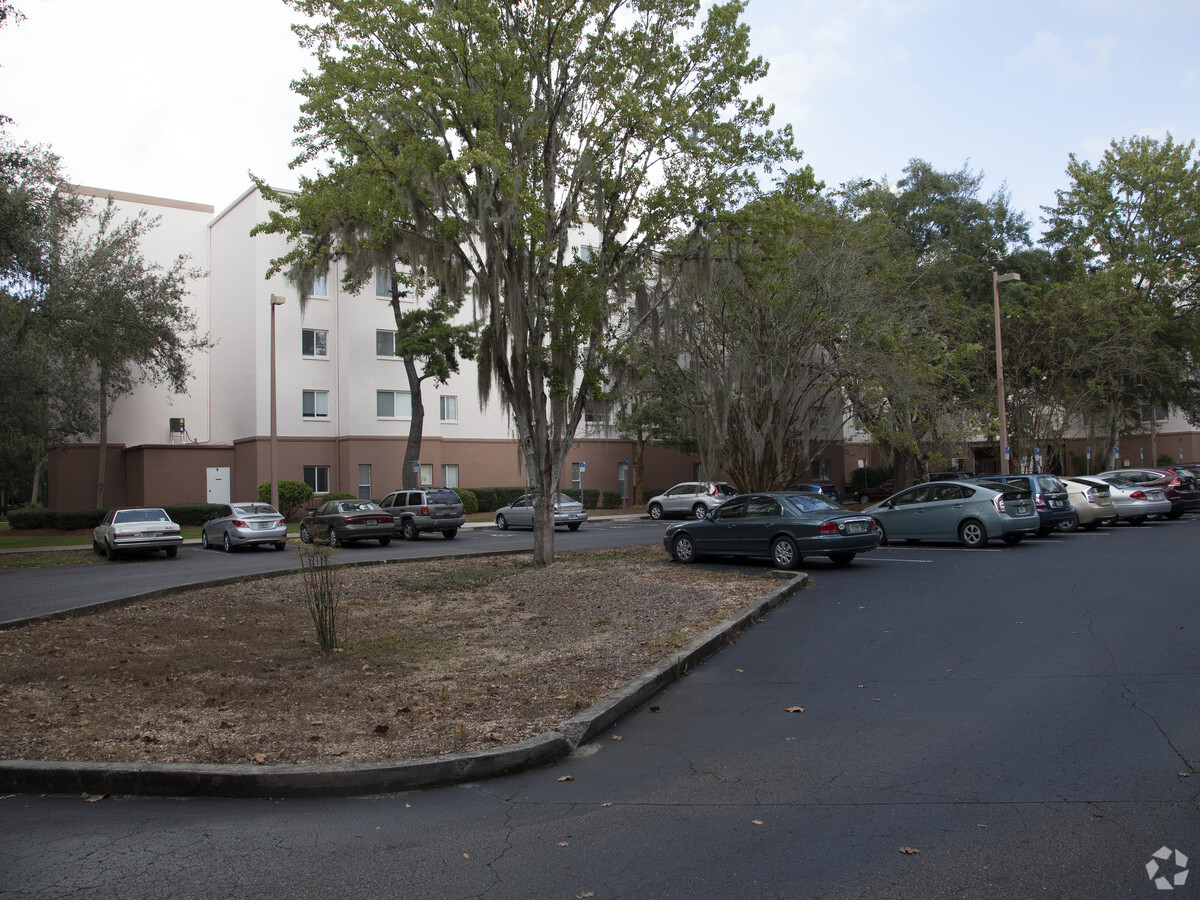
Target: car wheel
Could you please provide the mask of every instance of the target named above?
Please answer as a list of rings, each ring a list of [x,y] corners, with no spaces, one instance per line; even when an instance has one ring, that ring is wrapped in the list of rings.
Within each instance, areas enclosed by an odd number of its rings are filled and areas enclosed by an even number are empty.
[[[228,533],[224,533],[222,542],[223,548],[226,553],[233,553],[234,547]]]
[[[392,539],[391,536],[386,536],[379,538],[380,547],[386,547],[390,545]]]
[[[866,505],[870,502],[870,498],[867,494],[863,493],[858,496],[857,500],[860,505]]]
[[[1143,524],[1146,520],[1148,516],[1141,515],[1143,516],[1135,516],[1128,519],[1129,524],[1135,526],[1139,526]]]
[[[442,530],[442,534],[445,539],[452,539],[457,535],[458,529],[456,528]]]
[[[856,552],[846,551],[830,553],[828,557],[833,564],[837,566],[843,566],[849,564],[857,556]]]
[[[342,546],[343,542],[335,528],[331,526],[329,530],[328,541],[329,546],[336,548]]]
[[[567,527],[571,532],[577,531],[579,528],[581,523],[569,523]]]
[[[98,556],[104,556],[105,552],[102,546],[93,538],[92,545],[93,553]]]
[[[986,530],[982,523],[974,519],[969,519],[960,524],[958,531],[959,539],[965,547],[973,549],[983,547],[987,542],[988,538]]]
[[[507,518],[502,514],[498,514],[496,517],[496,524],[499,530],[506,530],[508,527]]]
[[[772,544],[771,551],[772,560],[776,568],[783,570],[793,570],[800,564],[801,556],[795,543],[790,537],[780,537]]]
[[[1079,528],[1079,522],[1077,517],[1073,517],[1072,519],[1058,522],[1056,525],[1056,530],[1065,533],[1073,533]]]
[[[1018,545],[1023,539],[1025,534],[1009,534],[1002,537],[1003,542],[1008,545]]]
[[[274,546],[277,551],[283,551],[287,548],[287,544],[284,540],[280,542],[276,542]]]
[[[110,561],[115,561],[119,558],[116,550],[106,539],[105,546],[105,552],[106,558]]]
[[[415,527],[414,522],[410,519],[405,519],[402,523],[401,529],[404,540],[414,541],[419,539],[420,533]]]
[[[165,552],[167,557],[173,559],[177,557],[178,547],[174,546],[165,548]]]
[[[302,524],[300,528],[299,535],[301,541],[307,544],[312,543],[312,537],[306,526]]]
[[[693,539],[686,532],[675,536],[672,542],[672,546],[671,551],[673,559],[679,563],[688,564],[695,562],[698,556]]]
[[[703,504],[697,503],[692,510],[693,517],[698,520],[703,520],[706,516],[708,512],[708,508]]]
[[[1173,510],[1165,515],[1165,518],[1169,520],[1174,520],[1178,519],[1182,517],[1184,510],[1180,509],[1178,510]]]
[[[211,549],[211,545],[206,531],[202,527],[201,538],[201,543],[202,549],[207,550]]]
[[[657,503],[652,503],[648,509],[648,513],[651,519],[656,520],[660,520],[663,515],[663,509],[661,505]]]

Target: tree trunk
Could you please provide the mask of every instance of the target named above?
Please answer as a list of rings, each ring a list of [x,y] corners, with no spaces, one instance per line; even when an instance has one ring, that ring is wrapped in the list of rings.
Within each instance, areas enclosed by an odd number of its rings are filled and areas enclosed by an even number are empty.
[[[634,466],[635,488],[633,497],[635,506],[641,507],[645,505],[646,499],[644,491],[644,456],[646,441],[645,433],[639,432],[637,439]],[[628,495],[628,485],[626,485],[626,492]]]
[[[415,360],[412,356],[404,356],[403,360],[410,388],[411,408],[410,428],[404,458],[402,477],[402,486],[409,490],[419,489],[419,471],[413,464],[419,462],[423,433],[424,408],[422,395],[421,378],[417,371]]]
[[[96,509],[104,509],[104,500],[107,448],[108,444],[107,429],[108,402],[107,393],[107,380],[102,373],[100,379],[99,422],[99,457],[97,481]]]
[[[44,456],[38,458],[35,464],[30,495],[30,504],[34,506],[38,505],[38,500],[40,493],[40,485],[41,475],[48,465],[48,459]]]

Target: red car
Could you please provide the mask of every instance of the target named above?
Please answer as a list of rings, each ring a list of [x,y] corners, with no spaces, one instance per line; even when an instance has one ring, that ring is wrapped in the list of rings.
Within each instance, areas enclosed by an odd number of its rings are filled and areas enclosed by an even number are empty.
[[[1169,519],[1178,519],[1184,512],[1200,510],[1200,492],[1195,479],[1188,470],[1169,467],[1140,467],[1114,470],[1102,473],[1100,477],[1107,476],[1118,476],[1141,486],[1163,488],[1166,497],[1171,503],[1171,511],[1165,515]]]
[[[878,502],[888,498],[895,493],[894,480],[888,480],[875,487],[860,488],[855,497],[859,503],[864,505],[870,503]]]

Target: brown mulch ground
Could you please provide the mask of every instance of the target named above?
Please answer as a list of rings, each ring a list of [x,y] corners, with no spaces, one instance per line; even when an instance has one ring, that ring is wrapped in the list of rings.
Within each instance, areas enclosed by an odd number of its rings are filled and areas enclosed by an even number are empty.
[[[91,615],[0,632],[0,759],[220,763],[352,763],[423,757],[495,747],[549,731],[779,584],[775,579],[740,573],[717,573],[675,565],[654,547],[560,553],[552,567],[535,568],[529,555],[439,560],[338,570],[341,647],[327,654],[318,648],[302,575],[199,590]]]

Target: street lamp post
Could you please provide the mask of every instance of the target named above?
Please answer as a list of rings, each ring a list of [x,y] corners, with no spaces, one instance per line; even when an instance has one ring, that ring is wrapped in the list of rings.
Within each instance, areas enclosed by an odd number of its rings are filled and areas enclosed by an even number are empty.
[[[1001,474],[1009,475],[1008,446],[1008,437],[1002,349],[999,289],[999,284],[1020,281],[1020,276],[1016,273],[1007,273],[1001,276],[994,268],[993,273],[995,327],[995,340],[998,412],[999,413],[1000,467]]]
[[[276,308],[286,303],[286,297],[272,293],[270,297],[271,313],[270,359],[270,503],[275,509],[279,509],[277,466],[277,400],[276,349]]]

